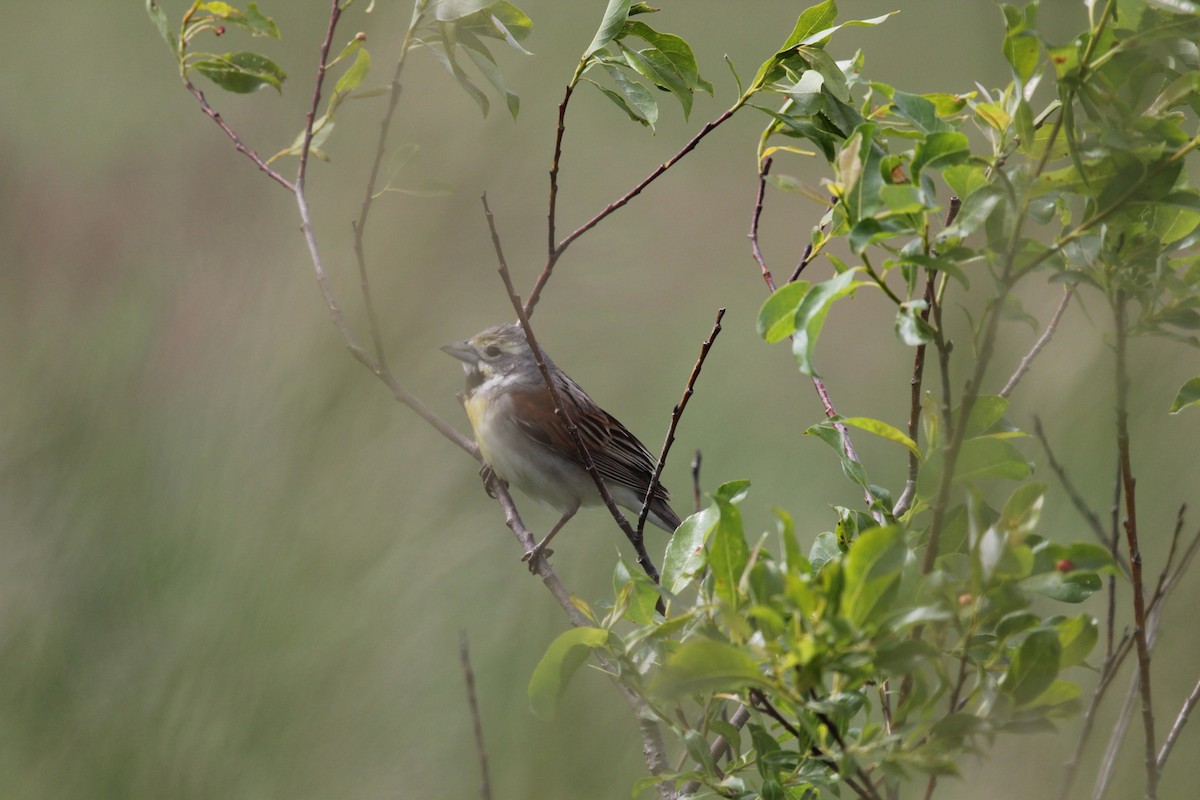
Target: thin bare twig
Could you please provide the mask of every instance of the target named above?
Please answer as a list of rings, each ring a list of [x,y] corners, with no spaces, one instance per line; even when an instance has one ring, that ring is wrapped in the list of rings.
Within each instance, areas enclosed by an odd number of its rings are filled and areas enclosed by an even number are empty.
[[[1040,416],[1034,415],[1034,434],[1041,444],[1047,456],[1047,462],[1080,515],[1084,518],[1097,541],[1107,547],[1110,543],[1110,536],[1104,529],[1099,517],[1090,507],[1070,479],[1063,465],[1058,461],[1045,433]],[[1119,553],[1114,553],[1114,558],[1125,574],[1129,575],[1129,566],[1127,560]]]
[[[474,739],[481,775],[481,782],[480,793],[482,800],[491,800],[492,797],[487,753],[483,733],[481,717],[477,698],[474,674],[471,664],[466,631],[460,629],[460,647],[459,651],[460,661],[466,687],[468,706],[471,716]]]
[[[1159,752],[1157,760],[1157,767],[1160,773],[1163,769],[1192,711],[1200,700],[1200,680],[1198,680],[1180,710]]]
[[[733,106],[708,123],[676,153],[649,173],[643,180],[551,247],[546,263],[529,294],[530,301],[529,312],[531,312],[552,272],[554,265],[568,247],[578,238],[629,202],[680,160],[691,152],[705,137],[731,117],[745,102],[747,98],[742,98]]]
[[[1016,369],[1003,388],[999,393],[999,397],[1008,398],[1031,365],[1033,361],[1053,336],[1062,317],[1073,295],[1074,289],[1073,285],[1066,284],[1062,297],[1051,319],[1043,332],[1028,353],[1024,356]]]
[[[656,584],[660,581],[658,571],[646,551],[643,540],[618,508],[597,468],[572,416],[563,402],[560,393],[541,351],[520,298],[513,285],[494,219],[485,193],[481,199],[498,261],[498,270],[541,373],[554,403],[556,411],[566,421],[568,430],[583,461],[586,470],[593,480],[606,507],[635,549],[639,563]]]
[[[694,386],[714,341],[722,329],[721,322],[726,310],[723,306],[718,310],[715,321],[708,337],[702,344],[699,356],[692,370],[680,402],[674,407],[666,437],[650,481],[647,488],[637,520],[636,529],[639,539],[643,535],[650,508],[650,502],[661,477],[669,451],[675,440],[675,434],[678,423],[694,391]]]
[[[375,355],[381,369],[386,375],[390,372],[385,353],[381,330],[370,287],[365,252],[364,237],[369,214],[376,196],[376,188],[391,125],[402,91],[401,76],[411,44],[413,31],[419,23],[421,15],[419,12],[406,33],[392,78],[387,108],[381,120],[375,155],[370,170],[358,219],[352,225],[354,233],[354,250],[359,271],[361,291],[375,350]]]
[[[1127,358],[1126,301],[1123,290],[1118,290],[1114,309],[1116,346],[1117,416],[1117,441],[1125,501],[1125,518],[1124,525],[1128,547],[1134,611],[1134,633],[1138,662],[1138,676],[1143,726],[1146,785],[1146,800],[1155,800],[1157,795],[1158,771],[1150,670],[1151,660],[1146,628],[1147,615],[1143,584],[1136,501],[1136,482],[1133,476],[1131,464],[1127,398],[1128,392]]]
[[[693,493],[693,512],[699,512],[701,505],[701,489],[700,474],[702,458],[701,450],[697,449],[694,454],[691,464],[691,469]]]
[[[225,121],[221,114],[211,107],[202,91],[193,84],[188,78],[184,76],[183,81],[185,87],[197,100],[203,113],[210,117],[221,129],[233,143],[236,150],[242,153],[255,163],[259,169],[290,192],[296,191],[294,185],[263,160],[258,153],[243,142],[240,137]]]
[[[765,262],[761,251],[759,237],[759,225],[762,212],[766,185],[766,180],[774,160],[768,156],[762,163],[758,176],[758,186],[755,203],[752,215],[750,231],[748,235],[751,243],[752,255],[759,267],[764,281],[771,292],[776,291],[773,277]]]
[[[908,437],[915,442],[918,441],[918,431],[920,423],[922,386],[926,352],[926,344],[921,344],[916,347],[912,376],[910,380],[910,411],[908,423]],[[907,476],[904,490],[892,509],[893,516],[899,517],[908,511],[915,496],[919,464],[919,460],[916,454],[910,452],[908,458]],[[921,320],[928,322],[931,311],[931,304],[934,288],[935,273],[931,270],[926,270],[926,283],[923,296],[927,306],[920,312]]]

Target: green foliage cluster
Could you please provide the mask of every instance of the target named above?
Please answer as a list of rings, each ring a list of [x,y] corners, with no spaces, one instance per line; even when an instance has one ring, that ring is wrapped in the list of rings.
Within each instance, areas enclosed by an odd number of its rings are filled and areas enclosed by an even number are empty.
[[[802,12],[788,38],[756,70],[726,115],[750,105],[769,118],[756,146],[761,180],[783,191],[801,191],[822,209],[803,263],[823,256],[835,271],[827,280],[796,279],[778,288],[762,306],[757,327],[767,343],[789,340],[800,372],[819,379],[817,342],[839,300],[878,290],[894,305],[896,339],[919,352],[913,380],[920,386],[925,347],[936,355],[941,385],[914,397],[908,432],[876,419],[831,417],[807,429],[837,452],[845,474],[867,497],[865,511],[837,508],[835,529],[816,533],[806,554],[792,517],[780,510],[777,535],[748,536],[739,510],[749,483],[727,483],[676,531],[667,549],[660,586],[622,562],[614,574],[614,600],[600,611],[576,599],[591,624],[566,631],[550,646],[528,687],[534,712],[550,717],[570,677],[593,653],[678,745],[679,761],[644,783],[749,798],[882,797],[915,778],[953,774],[962,754],[982,751],[1001,733],[1048,729],[1080,708],[1079,670],[1091,666],[1100,628],[1094,618],[1048,602],[1077,605],[1102,587],[1102,575],[1129,576],[1141,593],[1137,559],[1121,557],[1114,544],[1054,542],[1038,527],[1047,487],[1034,479],[1022,432],[1009,421],[1009,397],[982,393],[1001,321],[1022,314],[1013,289],[1033,275],[1101,296],[1111,311],[1123,426],[1125,339],[1152,334],[1195,346],[1200,322],[1200,194],[1188,184],[1186,161],[1200,143],[1193,129],[1200,110],[1200,9],[1181,1],[1090,0],[1087,29],[1065,44],[1039,34],[1036,5],[1003,7],[1003,55],[1012,69],[1009,85],[957,94],[911,93],[866,77],[863,54],[836,61],[826,45],[846,25],[875,26],[887,17],[838,23],[836,3],[827,0]],[[688,115],[695,91],[711,92],[688,43],[641,20],[656,10],[642,3],[611,0],[567,87],[567,99],[580,80],[592,83],[631,119],[652,129],[660,113],[654,91],[672,95]],[[459,63],[463,52],[516,115],[519,107],[484,40],[501,41],[521,52],[532,22],[511,2],[418,0],[403,49],[427,48],[486,113],[489,99]],[[201,33],[230,23],[258,36],[279,36],[275,25],[251,2],[244,12],[218,2],[194,2],[176,32],[153,0],[146,7],[186,76],[194,70],[230,92],[282,86],[284,70],[257,53],[191,53],[188,45]],[[912,462],[911,479],[899,492],[875,484],[850,446],[849,428],[892,440]],[[340,103],[360,90],[371,61],[356,38],[325,69],[353,55],[320,119],[281,156],[321,145]],[[809,152],[813,146],[831,170],[821,193],[784,174],[767,175],[773,160]],[[983,307],[973,306],[971,342],[953,346],[942,310],[973,285],[990,287]],[[1181,388],[1172,412],[1200,403],[1195,379]],[[967,382],[951,387],[951,358],[965,359]]]

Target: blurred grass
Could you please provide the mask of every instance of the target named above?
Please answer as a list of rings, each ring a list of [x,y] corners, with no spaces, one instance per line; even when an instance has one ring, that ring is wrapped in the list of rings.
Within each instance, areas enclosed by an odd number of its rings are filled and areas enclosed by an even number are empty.
[[[460,627],[470,635],[497,797],[623,797],[642,769],[629,718],[599,675],[582,673],[553,725],[531,718],[523,689],[534,664],[564,622],[543,590],[526,575],[497,510],[480,492],[473,464],[396,403],[342,348],[312,281],[290,198],[238,156],[177,84],[168,55],[138,3],[11,6],[10,70],[0,71],[1,161],[0,424],[0,784],[9,798],[472,797],[477,781],[456,647]],[[744,240],[754,189],[752,144],[763,121],[745,113],[717,132],[674,172],[570,250],[546,292],[536,320],[551,353],[655,449],[718,304],[731,309],[683,425],[666,480],[686,507],[690,450],[703,449],[705,487],[743,476],[755,483],[745,509],[748,526],[770,529],[772,505],[792,511],[810,536],[832,524],[827,505],[858,502],[826,448],[799,435],[821,410],[785,350],[758,341],[752,319],[765,294]],[[521,4],[535,18],[534,57],[502,61],[524,104],[515,124],[499,108],[486,120],[427,58],[413,59],[396,139],[423,145],[416,172],[461,187],[450,200],[386,197],[376,206],[368,243],[394,369],[442,414],[466,428],[454,398],[462,373],[435,348],[511,315],[495,274],[477,195],[488,190],[520,288],[530,285],[544,250],[545,179],[560,91],[600,12],[541,1]],[[719,58],[728,52],[744,76],[790,28],[799,5],[765,1],[730,25],[728,3],[694,2],[665,10],[657,24],[692,40],[719,99],[698,98],[690,124],[668,107],[656,137],[624,121],[601,97],[582,91],[572,106],[563,165],[560,228],[569,228],[621,193],[730,102],[733,84]],[[1111,387],[1100,337],[1107,325],[1093,296],[1086,317],[1074,312],[1022,388],[1096,508],[1106,510],[1111,483]],[[988,3],[911,3],[883,28],[839,37],[837,56],[868,47],[867,72],[914,90],[968,91],[970,80],[1004,81],[996,12]],[[1144,393],[1135,442],[1151,569],[1160,563],[1177,504],[1195,489],[1195,419],[1162,415],[1177,385],[1197,371],[1190,351],[1146,346],[1134,379]],[[842,410],[904,424],[910,360],[866,294],[829,320],[820,364]],[[349,243],[378,108],[350,105],[330,144],[335,163],[314,165],[312,189],[319,234],[348,317],[363,332]],[[248,140],[268,153],[292,140],[307,101],[307,75],[325,16],[298,5],[270,4],[286,39],[262,45],[293,75],[284,95],[210,96]],[[1031,757],[1068,744],[1044,736],[1010,741],[939,797],[1043,796],[1049,775],[1024,768]],[[591,602],[606,597],[618,538],[597,511],[574,521],[555,562],[566,583]],[[1190,586],[1170,603],[1159,661],[1162,724],[1194,675],[1198,652],[1185,613],[1200,597]],[[801,200],[772,196],[764,221],[764,246],[778,273],[789,270],[817,213]],[[352,13],[342,33],[366,29],[380,81],[408,9],[383,3],[369,19]],[[864,439],[858,444],[877,481],[897,484],[904,460],[894,447]],[[1047,508],[1048,530],[1075,539],[1087,535],[1060,494]],[[1163,797],[1183,797],[1198,768],[1182,759],[1168,768]],[[999,363],[1014,365],[1037,333],[1014,323]],[[1046,320],[1058,296],[1030,287],[1027,310]],[[846,4],[845,14],[873,16],[891,8],[877,1]],[[823,172],[815,163],[786,168],[815,184]],[[543,528],[554,515],[529,506],[526,519]],[[1079,12],[1045,7],[1047,26]],[[1190,730],[1178,753],[1200,742]]]

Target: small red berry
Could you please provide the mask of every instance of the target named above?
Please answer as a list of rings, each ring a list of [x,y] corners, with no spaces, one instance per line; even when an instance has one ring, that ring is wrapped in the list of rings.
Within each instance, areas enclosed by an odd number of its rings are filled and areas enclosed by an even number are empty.
[[[1061,573],[1066,573],[1072,571],[1074,568],[1074,564],[1068,559],[1064,558],[1056,561],[1056,570]]]

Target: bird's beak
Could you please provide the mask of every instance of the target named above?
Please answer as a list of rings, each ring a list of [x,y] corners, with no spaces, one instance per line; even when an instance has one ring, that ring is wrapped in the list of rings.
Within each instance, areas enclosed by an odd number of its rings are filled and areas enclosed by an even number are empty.
[[[440,349],[451,356],[467,364],[476,364],[479,360],[477,352],[468,342],[464,340],[443,346]]]

